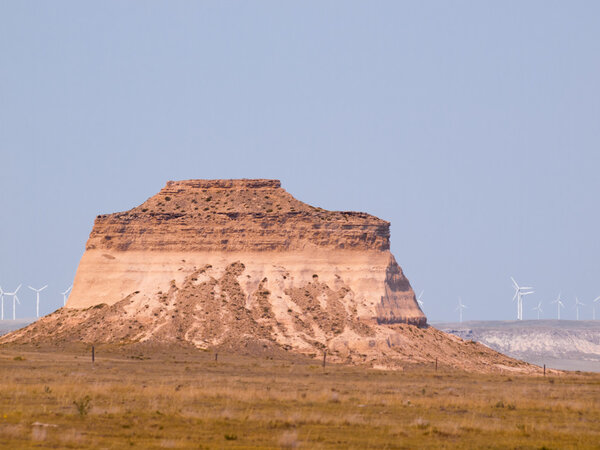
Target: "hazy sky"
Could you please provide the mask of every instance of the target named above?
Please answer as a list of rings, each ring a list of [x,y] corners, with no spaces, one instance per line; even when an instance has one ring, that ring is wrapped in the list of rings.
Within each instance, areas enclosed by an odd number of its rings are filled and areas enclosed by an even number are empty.
[[[277,178],[298,199],[326,209],[366,211],[392,222],[392,250],[416,291],[424,290],[425,311],[430,320],[455,320],[458,295],[469,306],[464,319],[513,319],[516,315],[510,276],[537,289],[525,302],[525,318],[536,317],[531,308],[543,299],[543,317],[556,317],[556,306],[548,304],[562,291],[566,306],[562,318],[575,318],[574,296],[587,304],[580,316],[591,319],[591,300],[600,295],[600,1],[415,1],[411,2],[121,1],[85,2],[0,0],[0,286],[8,291],[23,283],[17,317],[33,316],[35,296],[25,285],[51,285],[42,294],[42,313],[48,313],[63,304],[59,293],[71,284],[96,214],[127,210],[153,195],[169,180],[196,178]]]

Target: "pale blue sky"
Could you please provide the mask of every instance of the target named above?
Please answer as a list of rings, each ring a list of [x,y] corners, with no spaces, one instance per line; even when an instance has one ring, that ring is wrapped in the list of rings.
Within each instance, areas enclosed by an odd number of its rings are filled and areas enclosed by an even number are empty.
[[[417,292],[425,288],[425,311],[431,320],[455,320],[458,295],[469,306],[464,319],[511,319],[516,315],[509,275],[537,289],[525,302],[525,317],[535,318],[532,306],[543,299],[544,317],[555,317],[555,308],[549,304],[561,290],[567,302],[562,318],[575,318],[574,296],[588,304],[600,293],[599,195],[600,191],[600,1],[566,1],[262,2],[122,1],[0,1],[0,284],[6,291],[23,282],[19,317],[34,314],[34,294],[24,286],[50,284],[42,296],[44,314],[63,304],[59,292],[71,283],[96,214],[130,209],[158,191],[169,179],[277,177],[297,199],[329,209],[366,211],[392,222],[392,250]],[[580,315],[591,319],[591,308],[586,306]]]

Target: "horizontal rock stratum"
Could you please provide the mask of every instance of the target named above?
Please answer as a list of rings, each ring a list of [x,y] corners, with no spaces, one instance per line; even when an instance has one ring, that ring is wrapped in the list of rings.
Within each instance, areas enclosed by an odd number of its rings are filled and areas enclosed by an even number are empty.
[[[127,212],[98,215],[75,277],[74,286],[66,307],[19,331],[4,336],[0,342],[29,342],[39,340],[130,343],[147,342],[190,344],[202,349],[224,347],[234,350],[250,346],[275,347],[318,357],[327,351],[329,360],[394,367],[406,360],[431,363],[436,358],[451,365],[486,370],[493,368],[522,368],[527,366],[477,344],[467,345],[461,340],[429,327],[408,281],[390,251],[389,223],[366,213],[329,211],[302,203],[284,190],[276,179],[170,181],[159,193]],[[472,352],[472,358],[459,358]]]

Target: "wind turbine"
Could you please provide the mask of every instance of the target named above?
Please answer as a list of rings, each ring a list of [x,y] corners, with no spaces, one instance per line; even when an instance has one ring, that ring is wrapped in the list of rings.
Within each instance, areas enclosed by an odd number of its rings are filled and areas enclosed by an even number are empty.
[[[523,305],[522,298],[527,295],[532,294],[536,291],[527,291],[529,292],[524,292],[520,294],[521,300],[520,308],[521,318],[520,320],[523,320]]]
[[[5,294],[1,287],[0,288],[0,292],[1,310],[1,318],[0,320],[4,320],[4,294]]]
[[[564,308],[564,305],[560,299],[561,297],[561,295],[560,292],[557,298],[553,303],[552,301],[553,305],[555,302],[557,305],[557,319],[560,320],[560,309],[561,307]]]
[[[4,295],[11,296],[13,297],[13,320],[16,320],[16,305],[17,301],[20,305],[20,302],[17,296],[17,293],[21,287],[21,283],[16,289],[14,292],[4,292]],[[2,309],[2,314],[3,312],[3,307]]]
[[[579,320],[579,306],[584,306],[585,304],[579,301],[577,297],[576,297],[575,301],[576,315],[576,320]]]
[[[520,287],[514,279],[513,277],[510,277],[513,283],[515,290],[515,294],[513,298],[513,302],[516,298],[517,302],[518,313],[517,316],[517,320],[523,320],[523,319],[522,296],[534,293],[534,291],[529,291],[533,287]],[[530,292],[523,292],[528,291]]]
[[[593,300],[593,320],[596,320],[595,316],[595,312],[596,304],[597,303],[600,301],[600,296]],[[0,290],[1,292],[1,287]]]
[[[28,286],[30,289],[36,292],[36,315],[38,319],[39,317],[39,302],[40,292],[47,288],[48,286],[49,285],[45,285],[45,286],[39,289],[36,289],[30,286]]]
[[[424,303],[421,299],[422,296],[424,292],[424,289],[419,295],[416,300],[420,308],[422,309],[424,305]]]
[[[543,312],[541,308],[542,301],[540,301],[536,307],[532,308],[532,309],[537,311],[538,315],[537,319],[539,320],[540,318],[540,313]]]
[[[467,308],[467,306],[463,304],[461,298],[459,297],[458,307],[455,309],[459,311],[459,322],[463,323],[462,322],[462,313],[463,309]]]
[[[63,306],[67,305],[66,304],[67,299],[69,291],[72,289],[73,285],[71,285],[68,289],[61,293],[63,296]]]

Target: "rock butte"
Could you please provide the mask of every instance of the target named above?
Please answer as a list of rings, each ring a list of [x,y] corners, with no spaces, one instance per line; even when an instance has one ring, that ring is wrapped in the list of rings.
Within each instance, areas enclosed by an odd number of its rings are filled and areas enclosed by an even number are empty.
[[[187,343],[203,349],[225,346],[237,350],[254,346],[275,347],[315,356],[327,351],[332,361],[366,363],[382,367],[396,367],[404,361],[432,363],[436,357],[450,365],[477,370],[531,370],[529,365],[511,359],[478,344],[466,345],[462,340],[428,327],[410,284],[390,252],[390,223],[365,213],[329,211],[302,203],[284,190],[276,179],[170,181],[159,193],[127,212],[98,215],[76,274],[73,289],[65,308],[2,338],[0,342],[31,342],[51,336],[54,341]]]
[[[67,308],[83,308],[102,303],[111,305],[134,293],[150,302],[159,291],[168,291],[172,280],[180,286],[188,276],[207,264],[212,267],[204,272],[207,276],[220,277],[231,263],[241,262],[244,266],[239,282],[246,297],[246,307],[252,309],[259,284],[270,292],[269,303],[278,320],[291,326],[294,316],[287,311],[298,307],[291,294],[296,289],[318,284],[337,292],[343,288],[349,312],[354,318],[389,323],[408,323],[421,326],[426,325],[426,317],[419,308],[410,285],[389,250],[389,223],[368,214],[353,212],[334,212],[312,207],[297,200],[284,190],[278,180],[190,180],[168,183],[160,192],[139,206],[127,212],[98,216],[79,267]],[[326,316],[327,301],[323,299],[318,303]]]

